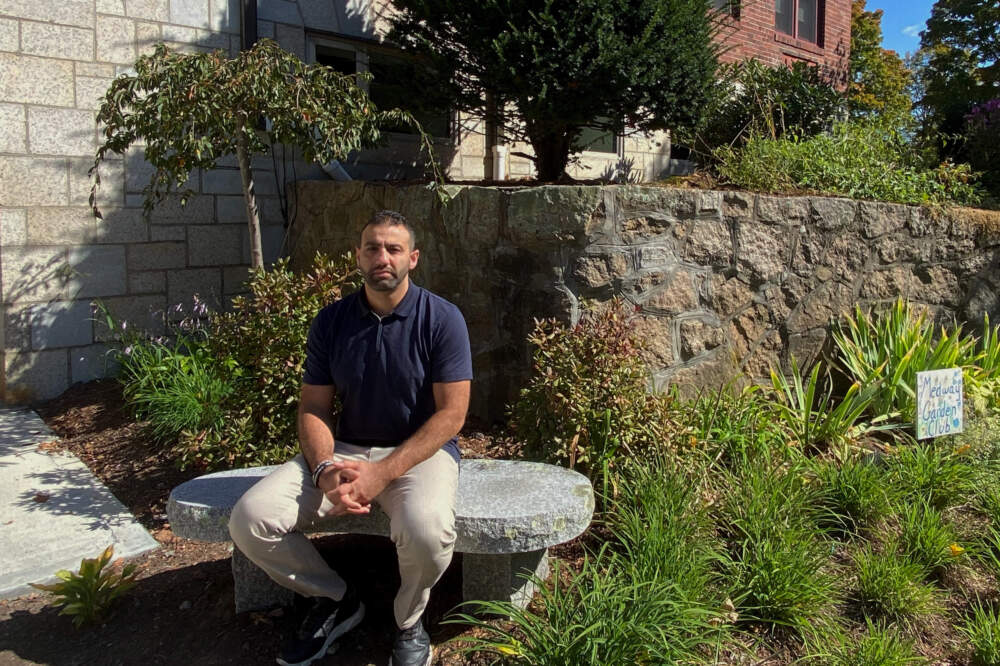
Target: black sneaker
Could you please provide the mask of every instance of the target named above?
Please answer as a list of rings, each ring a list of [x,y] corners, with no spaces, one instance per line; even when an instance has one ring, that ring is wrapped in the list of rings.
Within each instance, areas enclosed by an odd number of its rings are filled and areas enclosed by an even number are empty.
[[[416,624],[407,629],[400,630],[397,634],[390,661],[390,666],[427,666],[431,664],[433,654],[429,636],[423,626],[422,621],[418,620]]]
[[[283,646],[277,662],[283,666],[305,666],[325,655],[335,640],[360,623],[364,616],[364,605],[360,601],[355,588],[349,586],[343,599],[339,602],[325,597],[315,597],[296,634]]]

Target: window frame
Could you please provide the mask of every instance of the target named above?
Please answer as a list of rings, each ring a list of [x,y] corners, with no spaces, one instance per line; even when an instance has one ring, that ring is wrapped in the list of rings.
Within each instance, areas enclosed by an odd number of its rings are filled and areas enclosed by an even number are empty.
[[[776,37],[787,39],[791,39],[816,48],[824,48],[826,4],[825,0],[816,0],[815,21],[815,39],[811,40],[799,35],[799,22],[798,17],[800,0],[786,0],[791,3],[792,29],[791,33],[785,31],[778,25],[778,4],[779,0],[775,0],[774,7],[774,28]]]
[[[355,72],[370,72],[370,53],[373,51],[393,57],[406,58],[402,51],[377,43],[371,43],[367,40],[359,40],[339,35],[307,34],[306,39],[306,50],[307,62],[314,64],[318,62],[317,55],[317,47],[322,47],[355,52]],[[454,111],[449,111],[447,119],[448,135],[434,135],[434,141],[454,143],[455,130],[454,125],[455,120]],[[413,133],[385,130],[383,133],[393,140],[408,141],[419,142],[419,135]],[[361,79],[357,83],[366,93],[370,94],[370,81]]]

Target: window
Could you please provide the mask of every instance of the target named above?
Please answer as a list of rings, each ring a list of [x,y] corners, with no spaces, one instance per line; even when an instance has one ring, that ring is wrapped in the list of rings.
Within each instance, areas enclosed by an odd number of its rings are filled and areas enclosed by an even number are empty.
[[[387,50],[366,45],[324,40],[313,42],[313,61],[328,66],[345,75],[363,71],[371,72],[372,80],[361,85],[366,86],[370,97],[379,109],[408,108],[407,100],[413,95],[407,84],[412,78],[408,73],[414,65],[406,59]],[[440,114],[423,113],[414,110],[413,115],[427,132],[436,137],[448,137],[450,133],[450,114]],[[396,126],[386,127],[388,131],[416,135],[416,130],[408,124],[402,123]]]
[[[740,0],[712,0],[712,6],[714,10],[723,14],[729,15],[735,18],[739,18]]]
[[[617,154],[618,145],[618,137],[614,132],[602,128],[594,127],[583,127],[577,140],[576,145],[581,149],[586,151]]]
[[[775,0],[775,28],[780,32],[805,41],[820,44],[821,26],[821,0]]]

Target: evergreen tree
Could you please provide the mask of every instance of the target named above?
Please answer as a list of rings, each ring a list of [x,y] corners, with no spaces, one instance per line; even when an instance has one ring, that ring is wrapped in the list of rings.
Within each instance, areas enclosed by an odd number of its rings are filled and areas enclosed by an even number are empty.
[[[588,126],[617,132],[680,129],[694,125],[708,97],[717,67],[714,14],[708,0],[481,0],[473,3],[459,0],[394,0],[390,38],[406,50],[419,56],[414,73],[414,97],[500,124],[506,119],[504,130],[509,139],[526,140],[532,145],[538,177],[545,182],[560,179],[571,156],[583,149],[579,144],[581,130]]]

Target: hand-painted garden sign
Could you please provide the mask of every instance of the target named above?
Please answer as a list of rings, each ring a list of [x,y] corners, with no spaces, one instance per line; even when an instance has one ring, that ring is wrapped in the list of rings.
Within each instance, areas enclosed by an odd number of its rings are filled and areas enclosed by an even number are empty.
[[[922,439],[963,432],[963,376],[961,368],[944,369],[917,373],[917,439]]]

